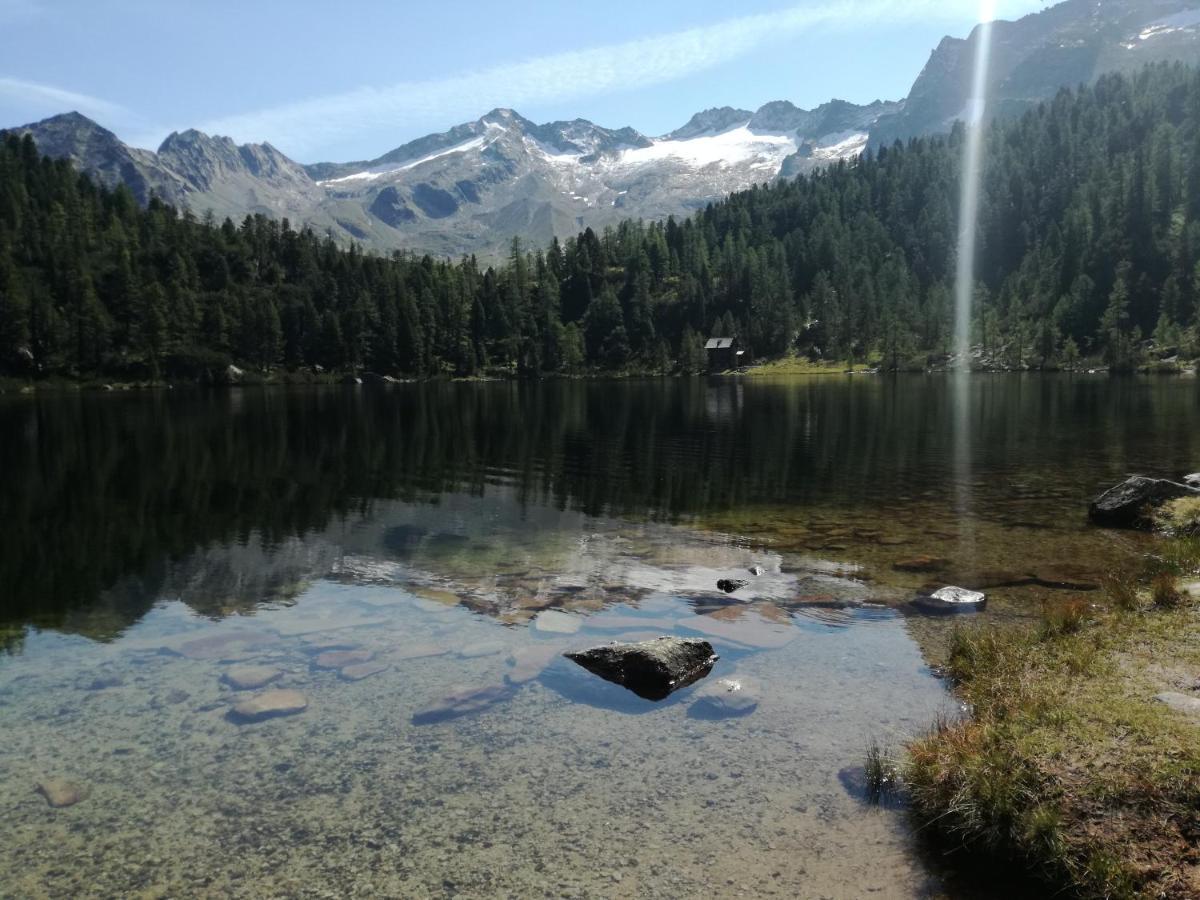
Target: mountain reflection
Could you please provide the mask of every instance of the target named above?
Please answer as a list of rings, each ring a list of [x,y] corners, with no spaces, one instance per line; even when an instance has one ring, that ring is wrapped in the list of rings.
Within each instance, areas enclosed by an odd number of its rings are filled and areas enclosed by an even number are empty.
[[[278,389],[0,399],[0,504],[11,526],[0,550],[0,614],[4,621],[110,636],[135,621],[161,598],[177,598],[204,615],[221,616],[288,599],[304,581],[330,573],[349,546],[370,557],[402,561],[412,555],[453,557],[456,543],[477,541],[435,513],[456,495],[493,498],[497,515],[525,520],[531,534],[578,533],[590,515],[669,521],[770,505],[797,510],[833,506],[890,515],[917,498],[953,517],[952,410],[947,380],[832,378],[782,381],[669,379],[648,381],[404,385],[385,389]],[[1197,464],[1197,395],[1194,383],[1009,377],[973,380],[972,466],[977,514],[1045,516],[1074,505],[1105,481],[1134,468],[1177,475]],[[1059,497],[1059,506],[1016,510],[1013,497]],[[471,558],[471,566],[501,564],[485,554]]]

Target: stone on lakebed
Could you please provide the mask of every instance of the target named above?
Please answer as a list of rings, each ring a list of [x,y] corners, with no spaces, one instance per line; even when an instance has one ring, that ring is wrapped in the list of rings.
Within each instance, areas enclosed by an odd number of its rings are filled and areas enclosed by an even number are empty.
[[[599,677],[622,686],[647,700],[663,700],[673,692],[707,676],[718,658],[707,640],[661,637],[654,640],[629,644],[611,644],[563,654],[568,658]]]
[[[730,675],[705,684],[696,691],[694,704],[690,712],[701,718],[725,718],[745,716],[753,712],[758,706],[760,693],[756,683],[750,679],[735,675]]]
[[[732,593],[746,586],[747,581],[738,579],[720,579],[716,585],[719,590],[728,593]]]
[[[75,805],[87,797],[87,790],[82,786],[74,782],[60,778],[49,778],[37,783],[37,791],[43,796],[50,807],[55,808],[63,808]]]
[[[360,681],[388,670],[390,665],[379,662],[364,662],[345,666],[339,671],[339,675],[343,680],[353,682]]]
[[[228,685],[236,690],[254,690],[265,686],[282,676],[281,670],[267,666],[233,666],[223,674],[222,679]]]
[[[926,555],[920,555],[911,558],[898,561],[893,564],[893,568],[898,571],[922,573],[935,572],[946,568],[950,564],[948,559]]]
[[[461,658],[468,659],[480,658],[495,655],[504,651],[505,645],[498,641],[482,641],[465,646],[460,650],[458,654]]]
[[[328,669],[341,669],[348,666],[365,663],[371,660],[375,654],[371,651],[364,649],[354,649],[350,650],[334,650],[321,653],[314,660],[314,664],[317,668]]]
[[[270,690],[253,696],[235,705],[230,712],[230,718],[240,724],[244,724],[301,713],[308,707],[307,699],[304,694],[294,690]]]
[[[413,725],[426,725],[442,722],[477,713],[512,697],[514,693],[514,687],[506,684],[494,684],[480,687],[467,687],[457,688],[444,697],[426,706],[414,713],[411,720]]]

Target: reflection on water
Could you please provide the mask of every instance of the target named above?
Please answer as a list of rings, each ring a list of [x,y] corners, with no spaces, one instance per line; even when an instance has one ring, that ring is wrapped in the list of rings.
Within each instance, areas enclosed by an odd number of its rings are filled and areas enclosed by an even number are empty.
[[[1091,590],[1104,566],[1137,549],[1138,537],[1090,530],[1081,519],[1085,497],[1129,468],[1175,475],[1196,468],[1197,406],[1193,382],[970,379],[972,418],[957,420],[948,384],[940,379],[404,386],[393,390],[308,390],[54,399],[0,404],[0,501],[18,527],[0,549],[0,734],[0,894],[18,896],[667,896],[762,894],[839,897],[961,895],[917,856],[901,814],[862,805],[851,770],[871,737],[891,744],[924,727],[949,701],[922,654],[945,624],[916,616],[906,602],[923,583],[952,580],[992,592],[988,616],[1022,615],[1050,598]],[[565,649],[666,634],[709,639],[721,657],[710,676],[656,704],[599,679],[560,657]],[[57,809],[47,802],[64,781],[83,800]],[[715,586],[727,577],[748,582],[730,595]],[[721,680],[744,686],[732,698]]]

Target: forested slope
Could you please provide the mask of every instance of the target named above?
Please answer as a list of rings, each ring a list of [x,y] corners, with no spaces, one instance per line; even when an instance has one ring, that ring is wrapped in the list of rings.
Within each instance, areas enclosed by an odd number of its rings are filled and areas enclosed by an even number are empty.
[[[808,176],[735,194],[684,222],[630,223],[532,251],[515,243],[505,266],[343,250],[325,237],[256,215],[240,223],[201,221],[154,201],[143,210],[126,189],[99,189],[64,163],[43,159],[31,141],[9,136],[0,148],[0,372],[17,375],[188,379],[222,371],[230,363],[257,370],[359,370],[416,375],[635,369],[692,371],[704,366],[700,342],[707,334],[736,334],[759,358],[794,351],[835,359],[880,359],[885,368],[939,359],[949,346],[962,127],[946,138],[917,139]],[[1151,335],[1160,354],[1195,352],[1200,270],[1200,73],[1162,64],[1132,77],[1110,76],[988,131],[975,337],[985,357],[1021,367],[1100,351],[1118,369],[1137,363]]]

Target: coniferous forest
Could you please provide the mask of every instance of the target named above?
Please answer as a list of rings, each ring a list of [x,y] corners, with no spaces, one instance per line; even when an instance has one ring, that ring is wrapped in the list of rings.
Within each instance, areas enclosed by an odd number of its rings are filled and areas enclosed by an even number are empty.
[[[961,126],[948,136],[916,139],[804,177],[737,193],[683,221],[637,222],[531,249],[514,240],[508,260],[494,266],[396,253],[386,258],[259,215],[220,223],[155,202],[141,209],[127,190],[99,188],[65,162],[42,158],[31,140],[9,135],[0,143],[0,375],[192,380],[220,376],[231,364],[251,372],[358,372],[416,376],[616,371],[701,371],[706,336],[734,335],[760,360],[793,352],[830,360],[876,362],[885,369],[919,367],[945,360],[950,345],[961,154],[965,135]],[[1064,92],[1018,120],[995,123],[987,131],[974,340],[987,361],[1017,368],[1067,364],[1090,355],[1121,371],[1155,358],[1197,355],[1200,290],[1200,71],[1162,64],[1132,77],[1105,76],[1092,86]]]

